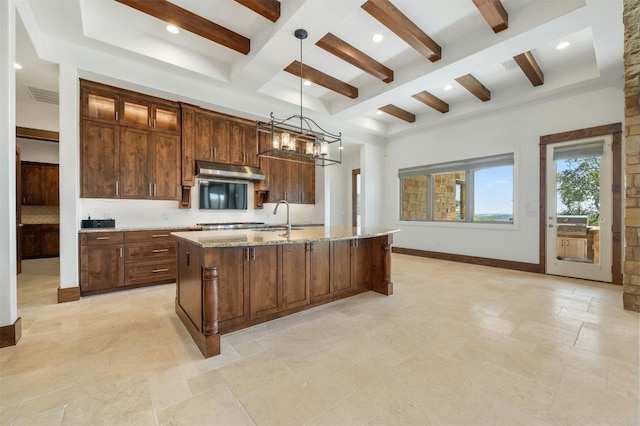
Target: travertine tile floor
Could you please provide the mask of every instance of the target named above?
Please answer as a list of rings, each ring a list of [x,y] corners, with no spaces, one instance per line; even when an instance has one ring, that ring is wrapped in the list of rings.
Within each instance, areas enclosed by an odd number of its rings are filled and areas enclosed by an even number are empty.
[[[0,349],[0,424],[149,425],[281,425],[432,424],[455,425],[604,424],[635,425],[639,424],[639,314],[622,310],[621,287],[568,279],[393,254],[394,295],[389,297],[368,293],[228,335],[222,338],[222,355],[204,360],[174,313],[175,284],[89,297],[68,304],[54,304],[57,285],[57,259],[29,261],[18,282],[19,306],[24,336],[16,347]]]

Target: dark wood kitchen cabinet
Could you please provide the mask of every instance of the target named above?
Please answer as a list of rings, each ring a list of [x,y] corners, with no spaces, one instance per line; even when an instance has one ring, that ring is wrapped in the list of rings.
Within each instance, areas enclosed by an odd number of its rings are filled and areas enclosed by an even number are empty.
[[[253,247],[237,247],[221,248],[217,253],[219,261],[218,276],[218,293],[225,302],[219,306],[219,327],[228,327],[279,312],[282,308],[282,295],[279,275],[278,246],[255,246]]]
[[[22,259],[45,258],[59,256],[59,224],[23,224],[21,234],[21,251]]]
[[[40,205],[55,206],[59,205],[59,164],[28,162],[21,162],[21,181],[22,205]]]
[[[81,80],[81,90],[83,121],[81,129],[81,198],[114,198],[179,200],[180,196],[181,170],[181,107],[176,103],[96,83]]]
[[[371,259],[372,255],[371,248],[371,239],[355,239],[353,240],[335,241],[333,244],[332,263],[333,281],[333,291],[336,296],[356,291],[357,292],[365,291],[371,288]]]
[[[81,149],[81,198],[120,198],[119,180],[120,176],[120,159],[119,126],[107,123],[87,120],[83,120],[82,126]]]
[[[178,136],[140,129],[121,127],[120,146],[120,197],[136,199],[160,199],[177,200],[180,186],[180,168],[178,164],[180,152],[180,141]]]
[[[289,309],[308,304],[310,300],[309,272],[307,258],[309,243],[298,243],[296,244],[286,244],[282,246],[282,283],[283,309]]]
[[[268,191],[267,202],[271,203],[275,203],[281,200],[285,200],[293,204],[315,204],[315,165],[311,163],[308,164],[275,159],[271,158],[262,158],[260,164],[261,168],[265,174],[266,179],[264,184]]]
[[[332,264],[331,259],[331,244],[327,241],[315,241],[309,243],[307,260],[308,264],[308,269],[310,293],[310,299],[311,303],[329,299],[333,296],[333,283],[331,279],[331,268]]]
[[[80,234],[80,290],[82,294],[90,294],[125,286],[124,263],[124,236],[123,232],[93,232]]]
[[[80,288],[82,294],[89,294],[157,284],[170,283],[176,281],[177,269],[176,241],[171,233],[179,229],[164,229],[160,230],[98,232],[83,232],[79,234],[81,251],[80,256]]]

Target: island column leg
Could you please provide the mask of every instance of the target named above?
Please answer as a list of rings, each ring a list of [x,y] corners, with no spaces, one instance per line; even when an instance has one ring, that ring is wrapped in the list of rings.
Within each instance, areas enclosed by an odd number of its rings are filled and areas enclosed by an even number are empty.
[[[206,358],[220,354],[220,338],[218,326],[218,267],[204,267],[202,270],[202,297],[203,319],[203,331],[202,333],[205,337],[205,347],[203,353]]]
[[[375,277],[373,280],[373,286],[372,290],[378,293],[389,296],[393,294],[393,284],[391,280],[391,253],[392,235],[376,240],[380,242],[380,246],[376,245],[379,248],[378,257],[373,263],[377,265],[375,268]]]

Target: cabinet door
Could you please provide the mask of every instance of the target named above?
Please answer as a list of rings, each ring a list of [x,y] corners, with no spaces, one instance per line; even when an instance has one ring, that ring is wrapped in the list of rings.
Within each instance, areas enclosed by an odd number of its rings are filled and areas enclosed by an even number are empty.
[[[120,154],[119,133],[119,126],[87,120],[83,120],[81,140],[81,197],[88,198],[118,198],[120,194],[119,175]]]
[[[24,225],[22,229],[21,250],[22,258],[25,259],[35,258],[39,256],[40,249],[39,246],[39,225]]]
[[[301,167],[301,177],[300,181],[301,189],[301,203],[306,204],[315,204],[315,176],[316,166],[313,164],[302,164]]]
[[[81,256],[80,287],[82,292],[109,289],[124,285],[124,265],[123,252],[124,248],[123,244],[101,244],[97,245],[87,245],[81,246]]]
[[[221,117],[215,117],[213,124],[213,152],[214,156],[213,161],[226,164],[230,163],[230,122],[228,119]]]
[[[332,297],[333,291],[331,277],[331,255],[330,242],[326,241],[322,242],[311,242],[308,252],[309,262],[310,295],[312,303],[318,301]]]
[[[120,124],[127,126],[148,129],[152,128],[151,115],[151,104],[144,97],[125,96],[121,96],[121,103]]]
[[[50,164],[50,165],[43,166],[43,182],[44,186],[43,193],[43,201],[44,205],[53,206],[59,205],[59,166]]]
[[[154,130],[159,131],[177,134],[180,130],[180,108],[177,106],[152,104],[151,111],[151,123]]]
[[[259,167],[259,159],[257,155],[258,149],[258,142],[255,125],[245,125],[244,136],[244,145],[245,149],[246,165],[254,167]]]
[[[44,179],[44,168],[39,164],[35,163],[22,162],[21,167],[22,205],[43,205],[44,203],[43,185]]]
[[[230,138],[229,142],[230,162],[232,164],[241,165],[245,165],[245,142],[244,137],[245,131],[245,127],[242,123],[234,122],[230,122]]]
[[[43,229],[40,238],[40,248],[42,257],[52,257],[59,256],[59,229],[55,226],[47,225],[43,225]]]
[[[154,132],[152,134],[152,144],[153,148],[150,153],[151,157],[151,174],[153,178],[153,183],[152,194],[154,199],[178,200],[180,192],[180,137],[176,135]]]
[[[194,142],[195,158],[199,160],[212,161],[214,160],[214,117],[210,114],[199,111],[195,113],[194,122]]]
[[[220,249],[220,263],[218,279],[218,298],[219,302],[218,311],[219,324],[220,328],[242,322],[248,319],[249,315],[249,308],[248,269],[249,265],[245,255],[247,249],[238,247]]]
[[[181,184],[185,186],[195,186],[195,114],[196,116],[195,109],[187,106],[182,105],[181,111],[182,109],[181,126],[181,151],[182,165],[181,169],[182,175],[182,179]]]
[[[120,100],[116,94],[106,89],[100,89],[92,87],[88,87],[85,83],[81,83],[82,116],[93,121],[99,121],[113,124],[117,123],[119,118],[118,113]]]
[[[371,288],[371,273],[372,243],[372,239],[359,239],[355,240],[352,240],[352,277],[353,289],[359,291],[364,291]]]
[[[308,304],[310,299],[309,292],[309,282],[310,282],[307,265],[307,244],[301,243],[299,244],[286,244],[282,246],[282,285],[283,309],[289,309]]]
[[[272,203],[276,203],[281,200],[285,199],[285,184],[284,186],[285,161],[273,159],[269,158],[264,159],[268,164],[267,170],[263,170],[266,174],[266,181],[265,183],[269,192],[268,195],[268,202]]]
[[[333,241],[332,265],[333,277],[332,276],[334,295],[340,295],[352,291],[351,258],[351,250],[352,240]]]
[[[290,203],[295,203],[297,204],[302,202],[301,185],[301,176],[302,164],[297,162],[285,161],[285,184],[284,188],[285,194],[285,199]]]
[[[247,248],[249,252],[249,260],[244,260],[250,264],[250,291],[251,299],[250,304],[251,318],[257,318],[275,313],[281,310],[282,304],[282,297],[280,284],[278,278],[278,246],[256,246]]]
[[[153,189],[150,177],[149,162],[150,131],[128,127],[121,127],[120,142],[120,194],[121,198],[135,198],[140,199],[151,198]]]

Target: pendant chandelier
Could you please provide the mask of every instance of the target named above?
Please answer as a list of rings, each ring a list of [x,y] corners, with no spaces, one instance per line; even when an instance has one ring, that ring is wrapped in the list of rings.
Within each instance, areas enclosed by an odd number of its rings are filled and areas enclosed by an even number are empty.
[[[312,119],[303,115],[302,100],[303,77],[302,42],[309,35],[305,29],[297,29],[294,34],[296,38],[300,40],[300,114],[293,115],[285,119],[276,118],[272,111],[269,122],[256,122],[258,152],[258,156],[267,158],[307,164],[313,163],[317,166],[323,167],[334,164],[340,164],[342,160],[342,142],[341,133],[336,134],[325,131]],[[268,143],[265,143],[265,137],[268,137]],[[332,149],[332,146],[337,146],[337,149]]]

